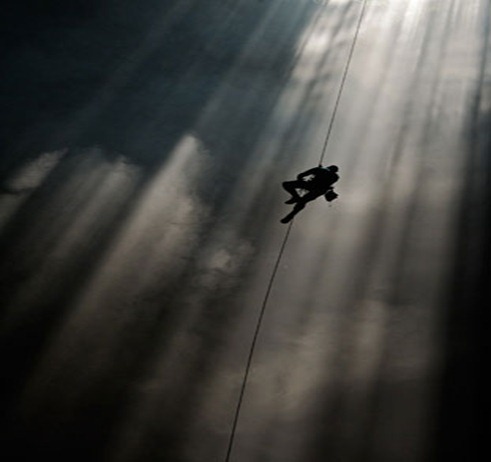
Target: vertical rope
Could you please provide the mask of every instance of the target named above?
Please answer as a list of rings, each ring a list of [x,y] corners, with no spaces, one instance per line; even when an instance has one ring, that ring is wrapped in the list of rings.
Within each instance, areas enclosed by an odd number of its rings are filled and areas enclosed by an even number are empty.
[[[322,165],[327,149],[328,143],[330,138],[334,123],[341,98],[348,73],[351,62],[354,52],[364,16],[368,0],[364,0],[359,17],[353,41],[351,46],[346,64],[343,73],[340,85],[333,110],[325,139],[321,153],[319,161],[319,165]]]
[[[234,415],[233,423],[228,446],[225,462],[229,462],[235,438],[236,431],[243,400],[251,366],[255,348],[264,315],[275,277],[288,240],[293,223],[293,221],[291,221],[287,229],[283,241],[271,275],[259,314],[248,357],[237,404]]]
[[[253,358],[255,349],[263,319],[269,298],[278,269],[293,225],[293,220],[289,225],[284,236],[266,291],[258,317],[247,360],[235,411],[225,459],[225,462],[230,462],[230,459],[234,443],[239,419]],[[320,158],[319,165],[323,162],[339,105],[352,58],[365,12],[368,0],[364,0],[361,10],[353,40],[344,70],[328,128]]]

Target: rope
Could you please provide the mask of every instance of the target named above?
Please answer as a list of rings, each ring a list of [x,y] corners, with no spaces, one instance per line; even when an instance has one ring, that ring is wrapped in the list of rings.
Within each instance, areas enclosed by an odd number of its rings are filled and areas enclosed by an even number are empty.
[[[247,360],[236,407],[226,455],[225,462],[229,462],[230,460],[243,401],[251,367],[255,349],[266,308],[276,275],[293,225],[293,221],[291,221],[287,229],[276,260],[265,294],[258,317]],[[352,58],[365,12],[368,0],[364,0],[353,40],[343,74],[329,125],[320,158],[319,165],[321,165],[324,158],[338,108]]]
[[[275,277],[288,240],[293,223],[293,220],[289,225],[286,232],[268,284],[264,299],[260,310],[247,361],[237,404],[235,411],[234,418],[225,461],[229,462],[233,446],[238,422],[246,387],[251,366],[255,348],[264,315]]]
[[[324,143],[319,161],[319,165],[322,165],[327,149],[328,143],[330,138],[334,123],[341,98],[351,62],[353,56],[361,26],[364,17],[367,4],[369,0],[364,0],[359,17],[353,41],[351,46],[346,64],[344,70],[340,85],[335,103],[328,128]]]

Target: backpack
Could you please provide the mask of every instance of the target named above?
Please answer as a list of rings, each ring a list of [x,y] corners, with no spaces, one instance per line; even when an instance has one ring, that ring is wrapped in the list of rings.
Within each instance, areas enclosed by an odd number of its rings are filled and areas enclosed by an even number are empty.
[[[335,200],[338,196],[338,194],[331,189],[329,189],[325,194],[324,196],[326,200],[326,201],[331,202]]]

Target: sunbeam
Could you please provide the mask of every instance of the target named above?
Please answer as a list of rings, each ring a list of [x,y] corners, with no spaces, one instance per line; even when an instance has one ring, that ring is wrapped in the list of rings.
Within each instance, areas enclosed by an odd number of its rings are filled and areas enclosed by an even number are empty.
[[[481,364],[490,358],[485,349],[486,315],[475,294],[485,286],[488,222],[490,91],[490,0],[170,0],[144,0],[137,5],[130,2],[86,2],[83,11],[49,2],[28,11],[18,6],[8,13],[6,77],[0,96],[11,112],[0,127],[4,155],[0,161],[0,268],[2,304],[0,334],[4,372],[5,450],[15,450],[20,460],[45,456],[52,461],[225,461],[228,446],[230,462],[372,462],[443,462],[452,451],[483,444],[481,421],[486,411]],[[308,204],[289,229],[278,221],[289,209],[281,183],[318,164],[327,133],[331,134],[323,163],[339,165],[338,199],[329,204],[322,198]],[[457,421],[461,416],[469,426],[459,444]],[[28,27],[32,36],[21,36],[22,27]]]

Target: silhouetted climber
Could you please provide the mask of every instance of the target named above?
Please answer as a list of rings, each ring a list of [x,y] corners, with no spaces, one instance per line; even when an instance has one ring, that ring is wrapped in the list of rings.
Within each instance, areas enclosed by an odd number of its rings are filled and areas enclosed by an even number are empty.
[[[334,192],[332,185],[339,179],[337,166],[333,165],[326,167],[320,166],[312,168],[298,175],[296,181],[287,181],[282,183],[283,188],[293,196],[284,203],[289,204],[295,204],[293,210],[280,221],[283,223],[287,223],[292,220],[294,216],[304,208],[306,203],[324,195],[327,201],[330,202],[337,198],[338,194]],[[298,194],[297,189],[307,192],[302,195]]]

